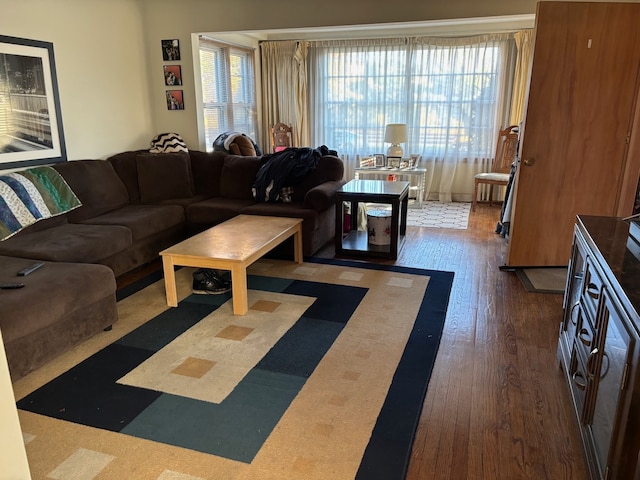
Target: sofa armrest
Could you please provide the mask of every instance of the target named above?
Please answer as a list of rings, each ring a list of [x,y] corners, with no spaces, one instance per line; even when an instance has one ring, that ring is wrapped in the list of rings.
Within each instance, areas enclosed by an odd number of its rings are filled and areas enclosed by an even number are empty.
[[[330,181],[324,182],[310,189],[306,194],[304,200],[304,205],[306,208],[310,208],[320,212],[325,210],[334,204],[335,198],[335,192],[346,183],[345,180],[338,180],[334,181]]]

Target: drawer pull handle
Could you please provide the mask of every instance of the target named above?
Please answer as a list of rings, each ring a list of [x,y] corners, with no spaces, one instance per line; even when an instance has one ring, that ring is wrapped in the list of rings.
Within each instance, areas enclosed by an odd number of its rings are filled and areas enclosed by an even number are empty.
[[[573,325],[577,326],[577,314],[574,318],[574,312],[579,305],[579,302],[577,302],[571,307],[569,317],[570,315],[570,320]]]
[[[578,336],[580,340],[584,345],[588,347],[591,345],[592,341],[592,337],[590,333],[586,328],[582,328],[579,332]]]
[[[597,372],[593,372],[592,363],[592,362],[596,357],[596,356],[599,352],[599,348],[594,348],[590,353],[587,360],[586,371],[587,369],[587,376],[592,379],[596,377],[595,376]]]
[[[578,371],[577,371],[573,374],[572,378],[574,383],[579,390],[585,390],[587,386],[587,381],[581,381],[585,379],[582,373]]]
[[[587,294],[592,298],[596,300],[600,298],[598,285],[597,285],[593,283],[589,283],[587,287]]]

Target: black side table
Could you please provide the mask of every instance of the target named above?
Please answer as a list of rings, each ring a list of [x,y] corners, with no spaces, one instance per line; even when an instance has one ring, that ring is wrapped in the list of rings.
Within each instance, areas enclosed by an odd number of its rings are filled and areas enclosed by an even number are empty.
[[[399,181],[361,180],[352,180],[336,191],[335,244],[335,255],[349,255],[390,258],[397,259],[398,252],[404,242],[406,233],[409,182]],[[376,245],[368,243],[368,232],[357,231],[358,204],[363,202],[391,204],[391,241],[389,245]],[[344,233],[344,202],[350,202],[351,208],[351,232]]]

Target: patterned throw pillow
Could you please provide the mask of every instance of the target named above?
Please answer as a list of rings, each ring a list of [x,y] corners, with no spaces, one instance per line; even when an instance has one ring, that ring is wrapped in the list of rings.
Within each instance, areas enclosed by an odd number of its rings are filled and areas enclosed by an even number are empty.
[[[150,153],[171,153],[184,152],[188,153],[188,149],[184,141],[178,133],[162,133],[153,138],[150,143],[151,145]]]

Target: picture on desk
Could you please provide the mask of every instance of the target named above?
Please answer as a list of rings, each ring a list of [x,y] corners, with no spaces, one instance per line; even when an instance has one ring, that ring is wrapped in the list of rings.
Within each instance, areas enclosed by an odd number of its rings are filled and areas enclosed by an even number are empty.
[[[375,167],[384,167],[385,165],[385,155],[383,154],[375,154],[373,155],[375,162]]]
[[[422,157],[420,154],[412,154],[410,155],[409,164],[409,168],[414,168],[418,167]]]
[[[386,166],[389,168],[400,168],[401,161],[401,157],[392,157],[388,156],[387,159]]]

